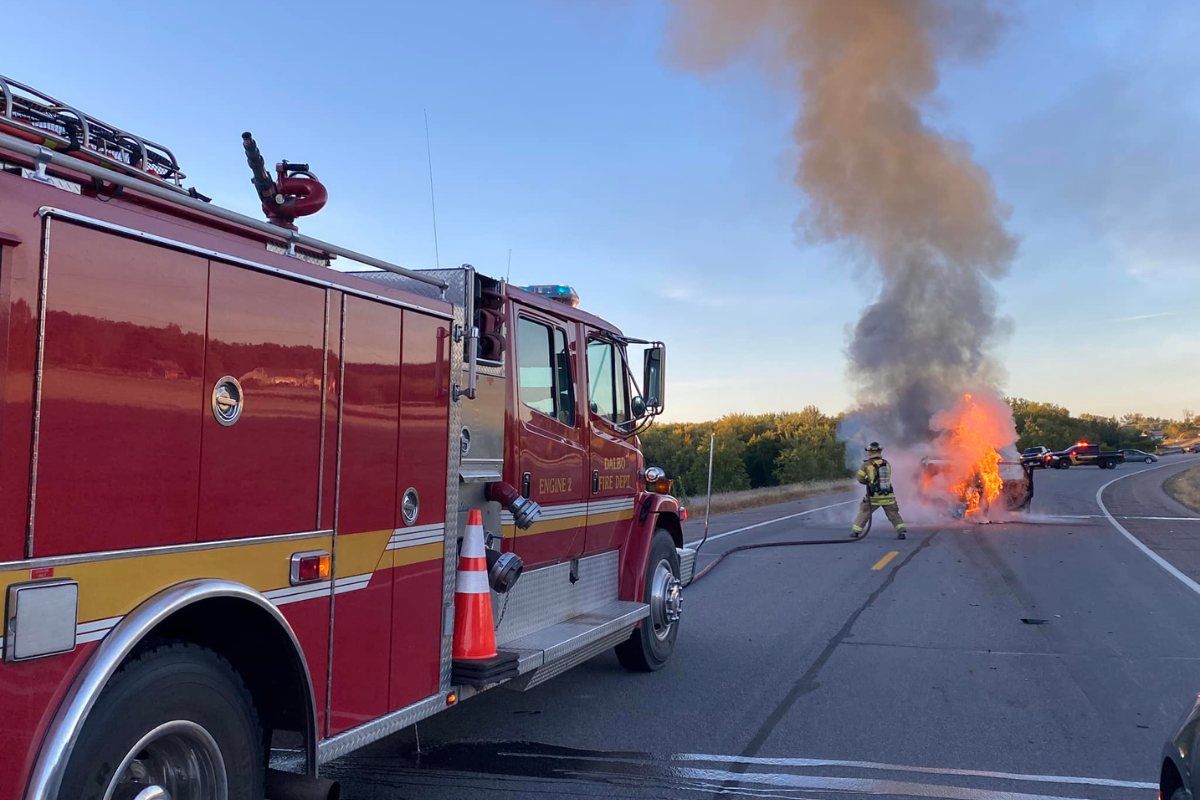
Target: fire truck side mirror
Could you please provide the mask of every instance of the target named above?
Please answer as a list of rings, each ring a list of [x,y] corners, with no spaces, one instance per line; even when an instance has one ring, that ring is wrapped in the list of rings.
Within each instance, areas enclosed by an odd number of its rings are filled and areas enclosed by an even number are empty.
[[[665,345],[657,342],[653,347],[647,348],[644,352],[643,388],[645,393],[643,414],[657,415],[663,411],[665,394]]]

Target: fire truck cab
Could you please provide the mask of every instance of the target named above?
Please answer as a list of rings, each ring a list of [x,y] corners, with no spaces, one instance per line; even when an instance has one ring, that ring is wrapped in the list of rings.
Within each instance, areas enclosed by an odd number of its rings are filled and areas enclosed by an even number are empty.
[[[653,671],[668,663],[679,628],[682,589],[693,569],[694,552],[684,548],[679,506],[660,470],[645,464],[636,434],[664,409],[665,349],[575,307],[573,290],[516,287],[472,269],[414,271],[300,234],[291,222],[324,204],[324,189],[308,169],[281,162],[278,182],[254,170],[270,223],[231,212],[182,187],[183,175],[169,149],[105,124],[18,82],[0,78],[0,584],[4,599],[0,684],[0,798],[242,798],[319,796],[318,766],[496,686],[524,691],[612,647],[630,670]],[[452,657],[458,545],[470,510],[482,510],[497,645],[516,660],[515,676],[482,684],[461,678]],[[293,776],[269,770],[288,748],[300,753]],[[335,257],[375,268],[352,273],[330,269]]]

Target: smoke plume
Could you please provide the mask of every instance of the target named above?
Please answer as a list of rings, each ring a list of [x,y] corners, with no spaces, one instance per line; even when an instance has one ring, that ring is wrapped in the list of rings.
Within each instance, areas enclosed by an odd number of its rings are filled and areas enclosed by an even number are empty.
[[[966,392],[994,389],[999,375],[988,348],[1005,326],[997,318],[992,281],[1006,274],[1017,245],[1005,228],[1007,210],[997,199],[989,175],[972,159],[966,144],[936,132],[922,117],[922,108],[937,86],[939,61],[974,58],[987,54],[1006,25],[1004,17],[983,2],[941,2],[937,0],[675,0],[669,25],[669,58],[682,67],[706,73],[745,60],[796,89],[799,111],[793,131],[800,154],[794,177],[808,200],[797,227],[810,242],[843,242],[878,274],[881,292],[856,323],[848,345],[849,369],[859,403],[857,427],[900,446],[932,441],[931,418]]]

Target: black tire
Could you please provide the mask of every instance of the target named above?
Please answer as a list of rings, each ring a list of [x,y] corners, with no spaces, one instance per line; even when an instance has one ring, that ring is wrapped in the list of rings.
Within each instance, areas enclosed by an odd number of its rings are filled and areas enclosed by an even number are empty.
[[[216,745],[227,776],[229,800],[262,800],[265,765],[263,736],[253,701],[240,677],[225,659],[212,651],[190,643],[174,642],[150,647],[129,658],[111,678],[84,725],[65,772],[60,798],[101,799],[122,763],[143,737],[166,723],[180,722],[202,728]]]
[[[1060,461],[1057,468],[1065,470],[1069,468],[1070,464],[1065,461]]]
[[[660,670],[670,659],[679,630],[678,621],[656,631],[652,619],[648,617],[642,620],[641,626],[633,630],[627,640],[616,646],[615,651],[619,661],[628,670],[638,672],[650,672]],[[658,528],[652,538],[644,583],[643,601],[650,605],[655,574],[660,564],[665,562],[676,580],[680,574],[679,558],[672,536],[664,529]]]
[[[1143,462],[1148,464],[1153,462],[1153,459],[1150,457],[1146,457]]]

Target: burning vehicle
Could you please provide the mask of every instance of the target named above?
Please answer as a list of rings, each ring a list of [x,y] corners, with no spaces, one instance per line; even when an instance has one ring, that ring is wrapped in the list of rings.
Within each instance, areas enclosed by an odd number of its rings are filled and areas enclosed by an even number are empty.
[[[1016,512],[1029,512],[1034,492],[1034,466],[1018,462],[1002,460],[997,452],[995,460],[974,466],[966,481],[954,478],[960,473],[953,460],[934,458],[922,459],[918,493],[923,504],[943,509],[955,519],[989,519],[993,511]]]
[[[938,434],[932,446],[935,455],[922,459],[919,480],[919,495],[924,504],[943,509],[955,519],[993,519],[995,512],[1023,512],[1029,510],[1033,495],[1033,467],[1016,460],[1005,460],[999,451],[1011,447],[1016,438],[1011,412],[1003,401],[995,397],[965,393],[953,407],[935,415],[931,423]]]

